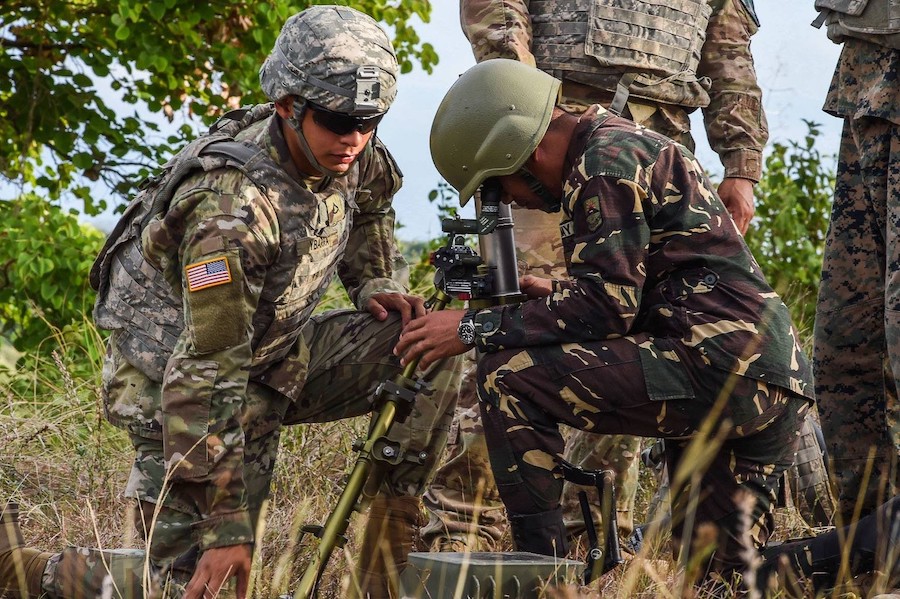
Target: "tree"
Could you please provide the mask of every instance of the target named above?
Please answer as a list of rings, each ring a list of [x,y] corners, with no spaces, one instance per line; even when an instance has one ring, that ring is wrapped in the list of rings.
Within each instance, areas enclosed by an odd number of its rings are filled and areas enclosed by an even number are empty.
[[[757,200],[756,218],[746,237],[746,241],[771,285],[785,300],[791,310],[794,321],[800,328],[808,332],[813,325],[825,238],[829,222],[831,201],[835,178],[833,157],[823,156],[815,146],[820,134],[819,124],[804,120],[809,131],[802,141],[790,141],[786,144],[774,143],[766,158],[763,176],[756,190]]]
[[[55,331],[83,323],[93,304],[94,295],[89,286],[87,274],[103,243],[104,235],[91,226],[80,224],[76,217],[34,195],[27,194],[14,201],[0,202],[0,222],[4,223],[0,235],[0,337],[10,340],[19,351],[34,350]]]
[[[141,179],[186,139],[196,116],[207,123],[230,107],[264,100],[258,88],[257,71],[287,17],[320,0],[211,0],[203,3],[186,0],[2,0],[0,10],[0,179],[54,200],[68,194],[80,200],[87,214],[97,214],[107,206],[105,200],[93,198],[90,183],[97,182],[113,196],[127,198]],[[361,10],[392,27],[402,72],[410,71],[415,60],[429,73],[438,59],[430,44],[422,43],[410,23],[414,15],[427,22],[431,8],[429,0],[332,0]],[[163,136],[158,123],[146,115],[161,113],[171,120],[179,118],[184,122],[175,135]]]

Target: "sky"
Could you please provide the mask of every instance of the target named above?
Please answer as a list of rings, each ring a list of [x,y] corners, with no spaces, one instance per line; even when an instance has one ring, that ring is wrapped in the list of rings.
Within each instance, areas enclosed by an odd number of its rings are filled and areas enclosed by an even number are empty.
[[[826,155],[837,154],[841,121],[821,111],[840,48],[828,40],[824,31],[809,26],[816,16],[812,0],[756,0],[756,9],[762,25],[751,43],[770,131],[770,143],[802,139],[807,131],[804,119],[822,124],[822,132],[817,147]],[[432,44],[441,59],[430,76],[419,69],[400,78],[398,98],[379,128],[379,135],[395,157],[404,175],[404,185],[395,198],[394,204],[401,227],[396,236],[406,240],[425,240],[441,235],[436,209],[427,201],[428,193],[435,188],[440,176],[431,162],[428,141],[431,122],[442,97],[458,75],[474,64],[472,53],[459,25],[457,0],[433,0],[431,22],[416,27],[422,40]],[[721,175],[721,164],[706,142],[699,110],[692,117],[698,157],[707,170],[715,175]]]

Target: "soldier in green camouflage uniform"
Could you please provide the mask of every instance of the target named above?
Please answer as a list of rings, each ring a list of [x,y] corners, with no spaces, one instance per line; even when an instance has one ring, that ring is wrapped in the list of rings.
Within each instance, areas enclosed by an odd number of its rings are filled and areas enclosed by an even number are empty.
[[[281,426],[288,424],[320,422],[368,414],[377,385],[401,372],[391,351],[404,323],[425,313],[423,299],[407,295],[404,264],[394,242],[391,198],[401,184],[401,172],[373,132],[395,97],[398,65],[389,39],[373,19],[348,7],[318,6],[289,18],[259,74],[262,89],[273,102],[220,123],[247,152],[248,160],[217,161],[194,142],[171,161],[174,165],[199,152],[200,164],[170,194],[142,194],[131,205],[97,261],[91,280],[99,287],[95,315],[98,326],[113,330],[102,376],[107,418],[130,433],[136,454],[125,494],[139,501],[137,528],[147,538],[150,566],[186,586],[184,597],[198,599],[208,587],[214,596],[224,580],[236,576],[238,599],[245,597],[255,534],[275,465]],[[413,453],[430,456],[421,465],[406,461],[391,470],[371,509],[381,520],[368,523],[360,565],[360,584],[373,597],[388,596],[386,567],[400,567],[417,531],[420,496],[445,442],[457,391],[453,370],[437,363],[421,375],[422,388],[410,418],[390,430],[390,438]],[[42,590],[54,597],[98,596],[110,579],[124,586],[123,594],[142,593],[114,573],[131,572],[130,583],[140,583],[144,556],[75,548],[44,559]],[[336,273],[359,309],[310,315]],[[396,563],[381,558],[384,540],[372,536],[389,521],[388,551]],[[19,585],[2,579],[0,589]]]
[[[609,108],[624,73],[642,73],[632,84],[621,114],[694,150],[689,113],[701,107],[710,145],[721,157],[725,177],[717,192],[744,233],[754,212],[752,187],[761,177],[762,149],[769,136],[749,43],[758,26],[751,0],[694,0],[672,3],[667,21],[648,21],[652,36],[668,39],[675,34],[685,59],[677,78],[662,82],[664,68],[674,68],[659,56],[649,56],[645,65],[634,59],[634,49],[620,52],[598,45],[592,49],[596,56],[585,54],[588,10],[631,5],[636,13],[650,13],[642,0],[530,0],[460,0],[461,23],[478,62],[496,58],[514,59],[532,65],[561,79],[563,99],[579,111],[596,102]],[[421,535],[435,550],[494,549],[506,526],[489,466],[478,410],[473,376],[465,376],[444,464],[424,497],[430,518]],[[633,530],[640,438],[626,435],[596,436],[574,431],[567,445],[566,460],[589,469],[613,469],[616,473],[618,524],[624,538]],[[514,208],[515,234],[524,272],[556,279],[567,276],[555,215]],[[585,529],[573,484],[566,484],[567,523],[573,535]],[[619,29],[624,24],[606,21]]]
[[[900,365],[900,243],[897,238],[900,222],[900,5],[882,0],[855,2],[837,0],[815,3],[828,27],[829,38],[843,46],[823,110],[844,120],[830,227],[827,237],[816,316],[814,362],[817,398],[821,405],[822,427],[834,469],[840,512],[847,523],[860,507],[864,516],[899,491],[898,462],[900,439],[897,429],[897,384]]]
[[[478,354],[478,391],[491,463],[518,551],[565,554],[566,537],[561,508],[562,476],[557,461],[565,451],[559,423],[593,433],[665,437],[667,464],[674,477],[673,534],[687,559],[696,559],[718,572],[743,571],[772,532],[775,491],[779,478],[791,462],[803,420],[812,401],[811,373],[784,303],[769,287],[736,227],[693,155],[685,147],[594,105],[580,116],[555,108],[560,81],[517,61],[498,59],[480,63],[459,77],[439,106],[432,129],[432,154],[437,168],[465,202],[487,177],[498,177],[505,201],[550,212],[561,210],[560,229],[570,278],[549,280],[525,275],[520,284],[529,301],[487,309],[430,314],[405,326],[396,350],[407,361],[421,356],[421,365],[466,349],[464,341],[472,337]]]

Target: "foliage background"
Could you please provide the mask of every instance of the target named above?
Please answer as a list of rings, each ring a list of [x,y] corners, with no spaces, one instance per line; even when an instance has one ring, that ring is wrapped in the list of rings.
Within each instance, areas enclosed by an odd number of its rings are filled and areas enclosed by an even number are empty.
[[[6,0],[0,6],[0,171],[2,177],[52,200],[65,196],[78,198],[85,213],[94,214],[132,194],[135,185],[190,134],[194,117],[208,123],[229,107],[265,101],[256,83],[260,57],[267,54],[287,17],[312,4],[327,2],[274,0],[213,0],[198,3],[185,0]],[[414,62],[429,72],[438,59],[431,45],[421,41],[409,22],[414,14],[427,23],[430,12],[429,0],[346,0],[338,3],[360,9],[388,25],[394,31],[394,42],[403,72],[411,70]],[[161,136],[159,123],[148,115],[160,114],[183,123],[175,135]],[[97,198],[98,188],[109,194]]]

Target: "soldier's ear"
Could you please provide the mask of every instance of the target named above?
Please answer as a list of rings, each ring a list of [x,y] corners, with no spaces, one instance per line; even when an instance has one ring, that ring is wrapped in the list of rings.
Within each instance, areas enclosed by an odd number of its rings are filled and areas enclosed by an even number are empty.
[[[275,107],[277,114],[283,118],[289,118],[293,115],[294,109],[293,110],[294,96],[287,96],[275,102]]]

